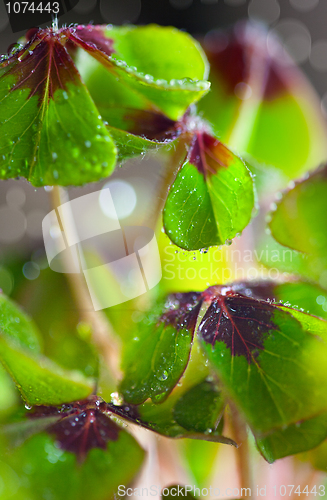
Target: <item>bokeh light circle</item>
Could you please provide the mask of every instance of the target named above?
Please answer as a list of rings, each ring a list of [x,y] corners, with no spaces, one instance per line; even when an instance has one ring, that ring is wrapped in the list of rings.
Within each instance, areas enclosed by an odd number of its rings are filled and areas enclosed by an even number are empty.
[[[251,20],[256,21],[263,21],[269,24],[277,21],[280,15],[280,6],[278,0],[251,0],[248,7],[248,15]]]
[[[310,57],[310,62],[313,68],[317,70],[318,71],[327,71],[327,40],[323,39],[315,42],[312,46]]]
[[[320,0],[290,0],[290,4],[296,9],[300,11],[308,11],[313,9],[318,5],[319,1]]]
[[[34,262],[28,261],[30,262],[26,262],[23,267],[23,276],[29,280],[33,280],[38,278],[40,274],[40,269],[38,265]]]
[[[26,195],[24,190],[20,187],[12,187],[12,188],[8,190],[6,194],[6,198],[7,204],[11,207],[17,208],[21,208],[24,204],[26,200]]]
[[[298,64],[302,63],[309,58],[311,50],[311,36],[309,31],[305,24],[295,19],[283,19],[277,23],[277,25],[269,31],[267,42],[269,51],[273,57],[280,57],[280,62],[284,64],[287,58],[283,57],[285,54],[279,52],[280,48],[274,43],[277,36],[282,46],[282,50],[290,55],[294,62]]]
[[[99,198],[99,202],[101,209],[106,216],[110,218],[115,219],[117,213],[118,219],[124,219],[132,214],[136,206],[137,200],[137,196],[134,187],[129,183],[125,181],[121,180],[113,180],[106,183],[102,189],[109,188],[115,209],[115,212],[110,209],[112,208],[106,204],[107,197],[103,191],[100,194]]]
[[[42,237],[42,222],[45,216],[46,216],[46,212],[44,210],[40,209],[34,209],[28,213],[26,217],[27,223],[26,232],[29,237],[36,239],[41,239]]]
[[[26,217],[22,211],[5,206],[1,206],[0,209],[0,241],[3,243],[13,243],[19,241],[24,235],[26,227]]]

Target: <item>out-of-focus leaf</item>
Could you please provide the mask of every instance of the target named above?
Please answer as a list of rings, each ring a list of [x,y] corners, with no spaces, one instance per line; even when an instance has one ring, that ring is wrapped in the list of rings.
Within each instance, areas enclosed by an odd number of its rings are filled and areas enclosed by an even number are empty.
[[[41,347],[41,335],[33,321],[27,316],[9,299],[2,295],[0,295],[0,330],[1,334],[6,336],[14,341],[18,345],[26,348],[35,353],[40,353]]]
[[[39,334],[34,324],[10,301],[2,296],[0,302],[0,361],[13,379],[26,402],[31,405],[36,404],[58,404],[69,401],[85,398],[92,392],[94,381],[86,378],[77,372],[65,371],[45,357],[40,354]]]
[[[144,452],[131,435],[121,428],[117,441],[109,441],[106,449],[93,448],[88,454],[83,464],[76,465],[77,458],[73,453],[60,449],[52,437],[44,433],[33,436],[18,448],[10,448],[2,452],[3,461],[0,462],[0,474],[3,479],[3,487],[0,493],[0,498],[6,500],[10,498],[15,500],[41,498],[50,498],[54,500],[61,500],[66,497],[72,500],[79,500],[84,497],[93,500],[106,500],[116,493],[119,485],[128,485],[139,470],[144,458]]]
[[[264,438],[257,440],[257,445],[261,453],[267,461],[271,463],[283,457],[310,450],[320,444],[327,436],[327,415],[326,413],[308,420],[301,421],[281,429],[279,429]]]
[[[286,192],[278,204],[276,209],[272,214],[272,219],[269,225],[273,236],[278,242],[295,250],[306,253],[312,258],[318,260],[327,267],[327,232],[326,221],[324,216],[327,209],[327,165],[317,170],[304,180],[300,181],[291,189]]]
[[[170,190],[165,206],[163,216],[165,230],[170,239],[178,246],[187,250],[196,250],[216,245],[220,245],[233,238],[244,229],[251,219],[254,203],[253,181],[250,173],[244,163],[217,139],[205,132],[198,132],[194,135],[193,142],[186,158]]]
[[[326,269],[324,259],[315,258],[309,255],[293,250],[278,243],[271,234],[264,234],[258,235],[257,257],[258,262],[271,270],[269,272],[272,277],[282,275],[278,273],[287,273],[293,276],[300,277],[306,280],[317,283],[323,288],[327,288],[327,273],[323,272]]]
[[[43,354],[63,367],[72,370],[79,370],[86,376],[96,377],[98,369],[98,354],[91,340],[92,333],[89,325],[79,321],[79,315],[68,285],[67,278],[64,274],[54,272],[48,268],[43,270],[37,280],[25,280],[19,291],[19,296],[23,301],[25,310],[30,314],[42,333],[43,347]],[[55,295],[56,301],[52,300]]]
[[[327,441],[325,440],[324,442],[314,449],[306,453],[302,453],[304,454],[299,456],[300,460],[301,458],[307,461],[309,460],[315,469],[322,470],[320,471],[326,472],[327,468]],[[319,491],[318,487],[317,490]]]
[[[242,295],[227,287],[213,287],[205,292],[210,304],[199,326],[199,332],[202,337],[204,348],[215,371],[228,394],[244,416],[258,439],[276,430],[304,420],[309,420],[327,410],[327,398],[324,388],[327,372],[325,360],[327,353],[327,330],[325,321],[293,309],[273,304]]]
[[[0,427],[0,436],[4,437],[7,443],[8,447],[15,447],[19,446],[24,443],[27,439],[34,435],[46,430],[54,424],[60,419],[60,415],[47,415],[42,418],[36,420],[26,419],[18,419],[13,422],[6,423]]]
[[[226,448],[221,447],[219,443],[213,444],[215,443],[210,442],[186,439],[179,442],[179,448],[181,452],[183,461],[187,463],[188,468],[195,480],[195,484],[202,489],[209,484],[210,477],[214,469],[214,465],[218,454],[221,450],[223,454]]]
[[[64,185],[72,184],[77,185],[98,180],[110,174],[114,168],[116,157],[116,148],[75,66],[64,45],[67,40],[67,33],[53,32],[51,28],[37,32],[25,46],[0,63],[0,94],[1,136],[0,177],[4,179],[23,176],[36,186],[59,184]]]
[[[189,359],[192,341],[198,313],[201,306],[198,293],[170,295],[164,305],[160,304],[151,315],[139,323],[134,337],[126,346],[123,362],[124,378],[120,385],[120,389],[126,401],[135,404],[139,404],[150,398],[155,402],[159,402],[166,398],[183,374]]]
[[[326,129],[321,113],[320,104],[312,88],[304,76],[285,54],[277,39],[250,24],[240,23],[230,32],[211,32],[205,39],[203,45],[207,54],[211,68],[210,78],[213,90],[200,103],[200,108],[212,124],[215,132],[222,140],[242,154],[247,152],[259,161],[276,167],[282,170],[288,178],[293,178],[326,158],[326,144],[324,140]]]
[[[94,387],[94,380],[84,378],[80,373],[61,369],[60,367],[46,358],[41,356],[35,357],[29,352],[19,348],[19,347],[3,337],[0,337],[0,360],[5,368],[11,376],[25,401],[30,405],[35,405],[46,404],[44,405],[58,404],[87,397],[92,391]]]

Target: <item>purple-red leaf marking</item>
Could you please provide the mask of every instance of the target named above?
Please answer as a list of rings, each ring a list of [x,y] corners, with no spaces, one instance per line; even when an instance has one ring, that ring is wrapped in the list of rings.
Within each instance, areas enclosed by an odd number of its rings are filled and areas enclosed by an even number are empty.
[[[91,53],[95,57],[108,60],[109,56],[113,53],[113,41],[104,35],[104,26],[88,26],[77,26],[60,29],[56,31],[51,28],[41,29],[34,28],[28,31],[26,36],[27,42],[23,48],[14,52],[0,64],[0,68],[8,68],[4,75],[12,75],[16,77],[16,83],[11,91],[27,88],[31,89],[30,97],[36,94],[43,98],[52,99],[57,89],[65,90],[67,83],[81,84],[80,76],[65,46],[71,47],[78,46]]]
[[[60,448],[72,452],[76,454],[79,462],[84,460],[88,452],[93,448],[97,448],[106,449],[108,441],[117,441],[120,429],[116,423],[108,416],[103,412],[106,408],[106,403],[95,396],[88,397],[88,399],[56,407],[39,406],[34,409],[33,413],[28,414],[30,418],[41,418],[45,416],[55,416],[59,414],[60,418],[56,423],[49,426],[47,432],[54,436]]]
[[[232,356],[244,356],[250,364],[254,359],[264,347],[263,343],[268,336],[270,331],[277,328],[273,321],[274,310],[272,305],[266,302],[253,299],[229,290],[224,294],[219,295],[213,299],[202,320],[199,327],[199,332],[205,342],[214,346],[216,342],[223,341],[230,350]]]
[[[79,462],[83,462],[88,452],[94,448],[107,449],[108,442],[117,440],[122,427],[112,420],[111,415],[117,416],[133,423],[136,423],[148,429],[152,429],[149,423],[141,421],[136,405],[124,404],[118,406],[111,403],[107,403],[101,398],[95,395],[93,395],[84,400],[77,401],[57,407],[53,406],[37,406],[33,408],[32,412],[28,412],[27,416],[32,419],[41,419],[45,417],[58,417],[58,420],[46,427],[46,431],[54,437],[60,448],[75,453]]]
[[[217,139],[206,132],[199,131],[195,133],[191,147],[187,157],[188,161],[197,168],[199,172],[205,176],[215,175],[220,167],[227,168],[234,160],[232,152],[223,144]]]
[[[201,292],[191,292],[187,293],[178,293],[169,295],[167,299],[166,306],[167,309],[160,318],[160,321],[173,326],[178,330],[185,329],[191,330],[194,334],[197,319],[201,306],[203,298]]]

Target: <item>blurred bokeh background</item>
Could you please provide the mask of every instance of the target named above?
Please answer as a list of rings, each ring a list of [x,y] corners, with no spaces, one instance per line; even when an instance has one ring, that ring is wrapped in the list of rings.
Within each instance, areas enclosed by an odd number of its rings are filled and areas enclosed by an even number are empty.
[[[213,29],[227,26],[241,19],[249,19],[263,22],[272,30],[277,32],[282,39],[295,60],[301,66],[315,86],[321,97],[325,96],[327,106],[327,35],[326,31],[327,5],[326,0],[155,0],[79,0],[78,4],[72,10],[61,17],[60,24],[69,23],[107,23],[119,25],[125,23],[141,24],[156,23],[163,25],[172,25],[189,32],[195,36],[201,36]],[[0,2],[0,52],[5,53],[9,45],[17,40],[24,32],[12,34],[4,1]]]

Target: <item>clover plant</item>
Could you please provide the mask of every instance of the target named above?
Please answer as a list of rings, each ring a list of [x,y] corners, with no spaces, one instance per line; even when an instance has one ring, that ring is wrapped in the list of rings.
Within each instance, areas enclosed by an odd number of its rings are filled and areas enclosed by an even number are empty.
[[[179,442],[179,450],[198,484],[204,484],[213,465],[213,453],[224,453],[227,446],[233,446],[239,466],[240,486],[254,488],[255,470],[250,466],[260,455],[270,463],[288,456],[311,463],[313,468],[325,471],[327,466],[327,280],[327,204],[326,129],[313,89],[276,40],[268,47],[263,28],[241,23],[226,32],[214,31],[199,41],[173,27],[78,25],[32,29],[0,59],[0,178],[7,179],[25,178],[33,186],[50,190],[53,209],[68,199],[64,187],[81,186],[107,178],[127,160],[146,155],[161,162],[161,179],[151,196],[151,212],[162,259],[163,277],[157,288],[123,305],[93,312],[83,277],[43,270],[38,281],[27,283],[17,278],[11,297],[0,296],[1,425],[0,499],[74,499],[103,500],[119,495],[119,485],[134,485],[147,455],[137,438],[141,428]],[[253,253],[252,269],[265,269],[258,279],[252,279],[243,260],[244,276],[234,271],[230,258],[234,248]],[[111,276],[104,285],[115,295],[115,277]],[[18,277],[17,264],[8,257],[8,265]],[[133,175],[138,175],[136,162]]]

